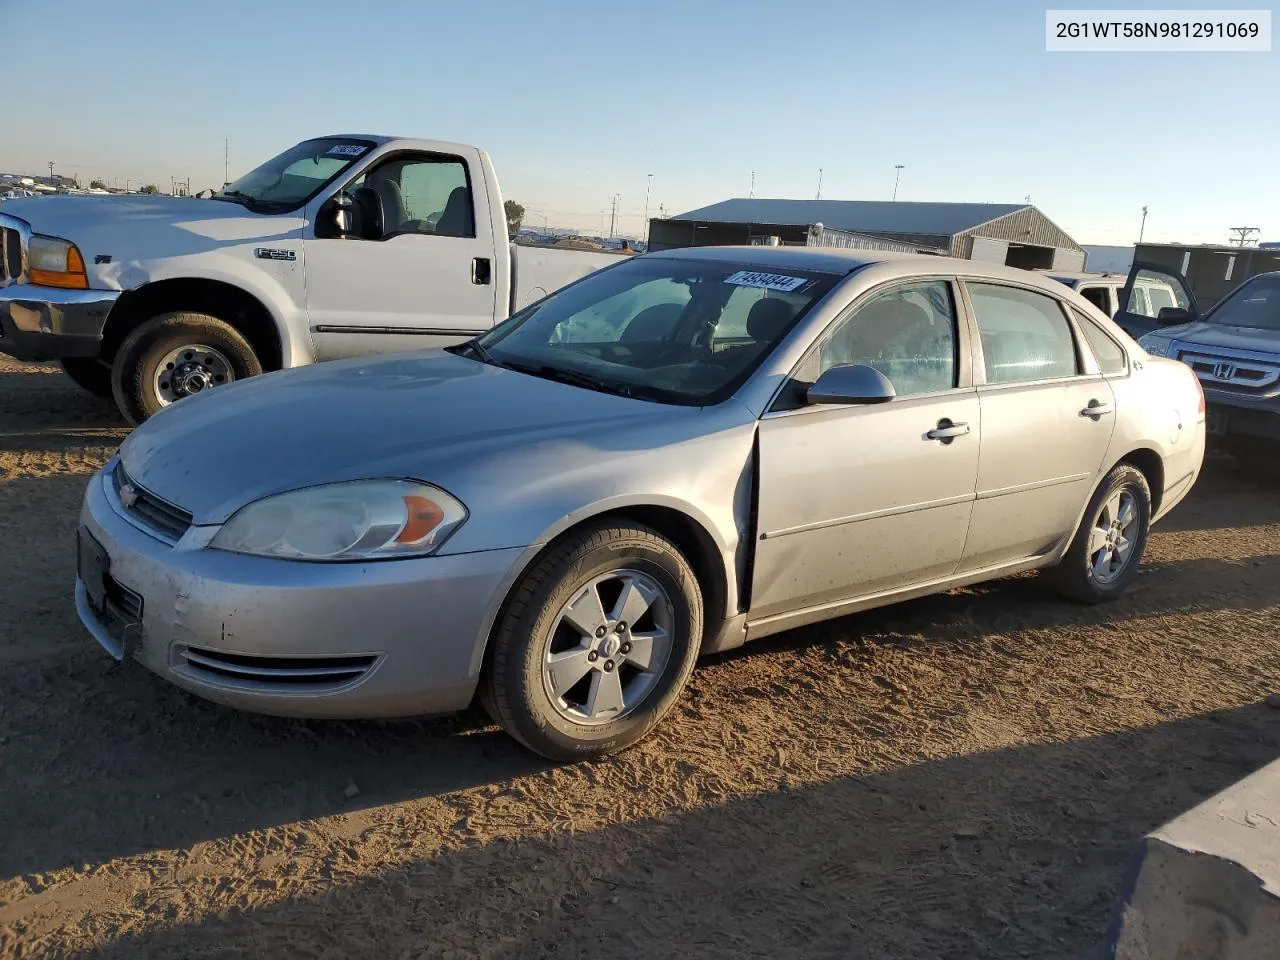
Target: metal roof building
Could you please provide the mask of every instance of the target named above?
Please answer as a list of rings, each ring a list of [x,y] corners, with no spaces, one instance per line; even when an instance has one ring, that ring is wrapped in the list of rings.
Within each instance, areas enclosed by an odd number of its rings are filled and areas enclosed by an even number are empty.
[[[649,250],[689,246],[767,244],[856,247],[874,249],[903,250],[953,256],[1028,268],[1083,269],[1084,249],[1031,204],[1013,204],[771,199],[740,198],[727,200],[666,219],[650,221]]]

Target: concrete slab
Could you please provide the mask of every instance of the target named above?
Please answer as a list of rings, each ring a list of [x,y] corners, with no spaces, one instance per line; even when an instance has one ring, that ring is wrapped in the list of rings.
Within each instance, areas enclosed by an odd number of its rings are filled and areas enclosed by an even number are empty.
[[[1139,848],[1113,925],[1106,955],[1115,960],[1275,960],[1280,957],[1280,764],[1277,760],[1146,836]]]

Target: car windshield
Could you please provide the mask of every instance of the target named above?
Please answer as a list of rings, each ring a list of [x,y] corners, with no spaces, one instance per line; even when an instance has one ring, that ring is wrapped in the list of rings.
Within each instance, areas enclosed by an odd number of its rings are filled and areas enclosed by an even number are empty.
[[[1268,274],[1254,279],[1241,286],[1205,318],[1207,322],[1220,325],[1273,330],[1280,330],[1280,274]]]
[[[270,160],[213,194],[213,199],[237,202],[254,209],[289,210],[304,204],[329,183],[375,146],[371,141],[337,137],[304,141]]]
[[[483,337],[463,347],[484,361],[598,390],[674,404],[703,405],[721,402],[735,391],[802,316],[832,288],[838,276],[784,267],[759,269],[736,263],[643,257],[605,269],[521,311]]]

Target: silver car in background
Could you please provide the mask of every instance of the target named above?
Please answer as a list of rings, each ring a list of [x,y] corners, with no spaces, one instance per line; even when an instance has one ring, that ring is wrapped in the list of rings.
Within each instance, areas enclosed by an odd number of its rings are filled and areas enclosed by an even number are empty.
[[[1204,452],[1204,396],[1186,365],[1151,357],[1086,301],[1048,277],[975,262],[874,252],[764,248],[695,248],[636,257],[586,277],[458,348],[325,364],[256,378],[172,405],[142,425],[87,487],[79,536],[78,612],[91,633],[114,657],[133,659],[185,689],[230,706],[280,715],[353,718],[433,714],[465,708],[477,693],[503,728],[533,750],[558,760],[613,752],[639,740],[672,707],[699,656],[822,619],[1039,567],[1063,594],[1088,603],[1114,599],[1135,575],[1151,524],[1175,506],[1196,482]]]

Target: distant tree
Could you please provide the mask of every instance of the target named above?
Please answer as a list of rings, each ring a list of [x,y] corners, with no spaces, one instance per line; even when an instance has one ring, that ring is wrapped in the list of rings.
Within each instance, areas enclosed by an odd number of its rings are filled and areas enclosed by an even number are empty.
[[[160,189],[154,184],[148,184],[140,188],[139,192],[145,194],[158,194]]]
[[[509,236],[514,237],[519,231],[526,211],[524,206],[512,200],[509,199],[504,202],[504,210],[507,222]]]
[[[106,189],[107,185],[102,181],[98,179],[95,179],[90,182],[90,189]]]

